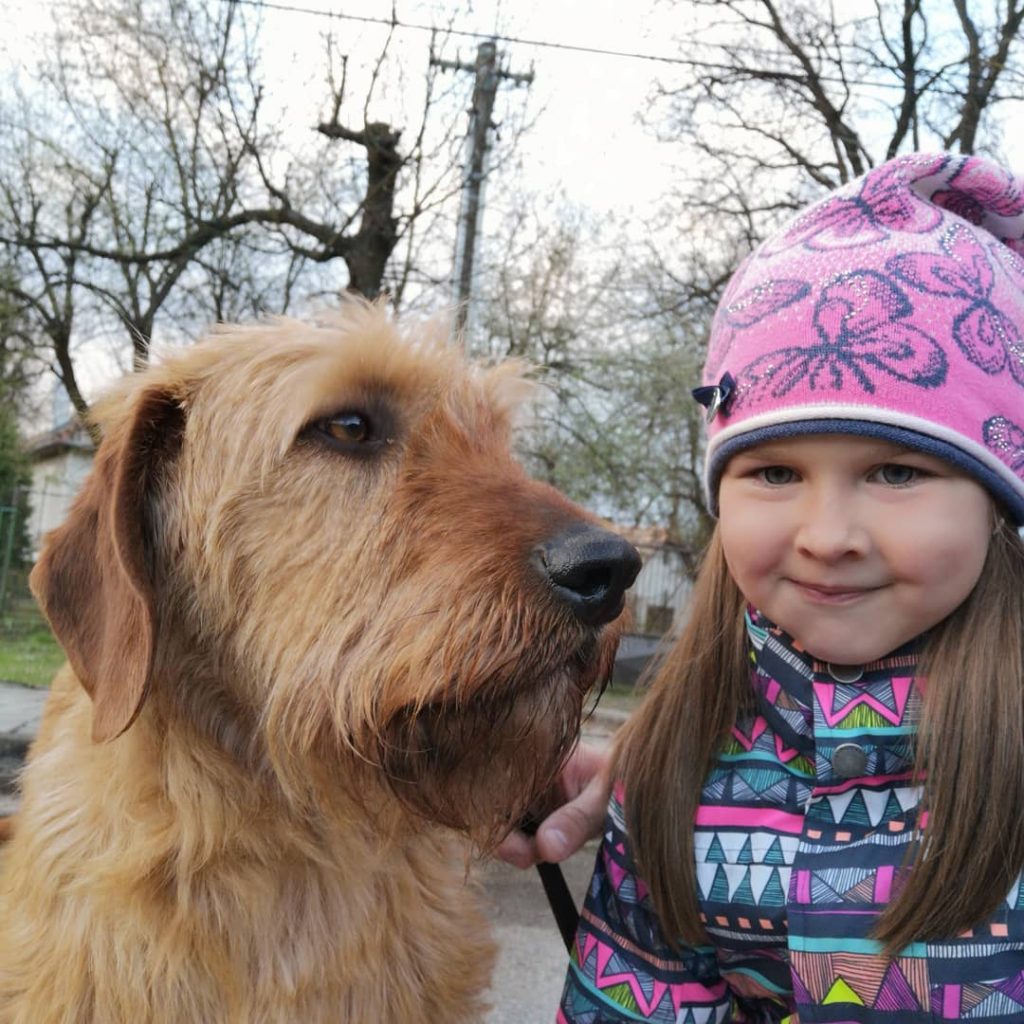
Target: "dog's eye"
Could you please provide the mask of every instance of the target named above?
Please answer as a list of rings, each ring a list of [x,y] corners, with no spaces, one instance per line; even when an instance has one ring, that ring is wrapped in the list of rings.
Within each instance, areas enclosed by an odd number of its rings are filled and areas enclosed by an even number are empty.
[[[361,413],[355,412],[344,412],[322,421],[321,428],[337,441],[347,444],[358,444],[372,439],[373,435],[372,426],[368,417]]]
[[[373,419],[364,412],[353,410],[346,410],[315,421],[308,428],[307,435],[317,438],[330,447],[350,456],[369,456],[391,441],[384,437]]]

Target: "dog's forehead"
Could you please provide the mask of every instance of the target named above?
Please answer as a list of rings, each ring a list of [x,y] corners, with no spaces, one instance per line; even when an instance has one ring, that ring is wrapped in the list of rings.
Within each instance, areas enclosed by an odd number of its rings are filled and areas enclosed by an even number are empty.
[[[260,326],[222,328],[208,343],[203,379],[194,396],[191,414],[214,430],[236,429],[243,425],[266,435],[265,451],[284,455],[304,426],[317,419],[373,401],[390,402],[410,424],[439,410],[469,431],[506,427],[529,389],[520,364],[508,363],[486,369],[469,362],[451,339],[446,321],[434,319],[399,327],[377,307],[360,307],[316,324],[281,319]]]

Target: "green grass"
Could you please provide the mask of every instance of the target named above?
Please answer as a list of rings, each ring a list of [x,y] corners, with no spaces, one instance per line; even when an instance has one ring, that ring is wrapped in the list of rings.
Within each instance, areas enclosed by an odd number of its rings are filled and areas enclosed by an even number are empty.
[[[632,686],[618,684],[609,686],[601,696],[598,706],[604,708],[632,712],[639,704],[643,695]],[[588,702],[588,708],[593,702],[593,695]]]
[[[12,633],[0,631],[0,680],[16,682],[38,687],[48,686],[57,670],[64,662],[65,656],[51,633],[43,624],[25,632]]]

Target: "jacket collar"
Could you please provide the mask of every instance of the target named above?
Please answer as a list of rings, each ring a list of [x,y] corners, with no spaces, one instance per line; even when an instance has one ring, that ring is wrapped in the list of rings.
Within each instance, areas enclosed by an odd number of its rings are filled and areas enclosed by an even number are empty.
[[[759,712],[787,744],[811,759],[830,758],[835,746],[847,739],[890,749],[885,766],[888,772],[913,760],[913,736],[920,713],[921,680],[914,678],[921,639],[915,639],[883,658],[861,666],[837,666],[812,658],[794,639],[752,607],[747,609],[746,622],[753,663],[752,679]]]

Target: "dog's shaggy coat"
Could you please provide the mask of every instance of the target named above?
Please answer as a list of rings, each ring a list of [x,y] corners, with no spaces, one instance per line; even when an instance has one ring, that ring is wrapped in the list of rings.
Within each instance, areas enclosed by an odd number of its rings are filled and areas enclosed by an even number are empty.
[[[485,846],[507,831],[556,771],[577,733],[583,695],[610,665],[618,627],[581,622],[535,569],[537,544],[590,520],[555,491],[528,479],[508,451],[509,418],[523,388],[515,371],[472,369],[432,330],[412,341],[377,307],[352,305],[330,323],[232,327],[124,383],[97,412],[105,439],[66,523],[49,537],[32,584],[70,661],[57,678],[23,780],[23,802],[3,858],[0,892],[0,1020],[5,1024],[230,1024],[454,1024],[480,1018],[495,950],[466,879],[465,835]]]

